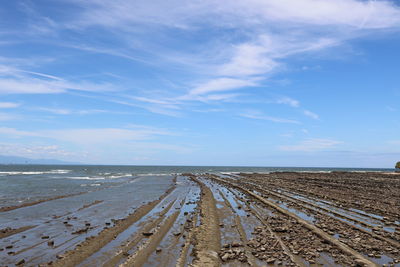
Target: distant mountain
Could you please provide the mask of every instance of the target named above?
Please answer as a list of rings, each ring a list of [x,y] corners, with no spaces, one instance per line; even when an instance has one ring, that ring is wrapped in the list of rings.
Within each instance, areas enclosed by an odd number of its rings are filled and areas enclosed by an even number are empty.
[[[0,164],[40,164],[59,165],[76,164],[80,164],[82,163],[74,162],[70,162],[53,159],[34,159],[21,157],[0,155]]]

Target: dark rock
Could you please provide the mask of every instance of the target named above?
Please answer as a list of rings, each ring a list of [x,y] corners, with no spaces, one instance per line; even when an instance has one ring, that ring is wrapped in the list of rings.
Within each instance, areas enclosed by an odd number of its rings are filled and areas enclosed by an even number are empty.
[[[22,259],[15,264],[17,265],[21,265],[25,263],[25,261],[26,260]]]
[[[151,232],[142,232],[142,236],[143,235],[147,237],[153,235],[153,233]]]

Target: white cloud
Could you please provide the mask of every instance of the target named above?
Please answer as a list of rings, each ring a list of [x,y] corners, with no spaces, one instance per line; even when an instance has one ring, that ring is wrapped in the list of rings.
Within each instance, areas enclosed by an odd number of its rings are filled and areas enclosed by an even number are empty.
[[[203,95],[209,93],[224,91],[228,91],[238,89],[244,87],[250,87],[258,85],[253,81],[249,80],[237,79],[223,77],[223,78],[214,79],[207,82],[198,86],[190,91],[188,95]]]
[[[296,151],[311,152],[329,149],[334,147],[344,142],[328,139],[307,139],[303,141],[296,145],[280,146],[279,149],[285,151]]]
[[[20,106],[20,103],[10,102],[0,102],[0,109],[16,108]]]
[[[62,38],[57,45],[79,49],[87,52],[107,54],[157,67],[169,66],[171,62],[183,66],[187,72],[193,75],[185,82],[186,93],[175,89],[168,98],[150,98],[142,96],[136,96],[137,103],[131,103],[131,106],[141,107],[151,112],[179,117],[178,110],[189,101],[228,101],[238,96],[231,94],[213,94],[219,92],[224,92],[262,85],[274,73],[285,69],[288,59],[294,55],[319,51],[342,44],[347,40],[367,34],[373,30],[398,28],[400,24],[400,8],[390,1],[332,0],[265,0],[227,1],[209,0],[184,2],[175,0],[162,1],[158,0],[116,0],[111,4],[106,0],[63,0],[64,4],[79,7],[77,12],[61,19],[49,14],[48,18],[35,11],[35,4],[27,5],[25,12],[33,18],[38,18],[40,23],[33,24],[41,34],[57,31],[61,37],[64,29],[85,35],[85,30],[103,30],[113,38],[113,46],[104,45],[96,47],[96,42],[72,44]],[[18,69],[18,76],[0,78],[0,94],[23,93],[63,93],[73,90],[96,92],[114,92],[122,89],[108,83],[95,84],[89,81],[70,81],[48,74]],[[191,33],[180,35],[188,37],[179,47],[167,32],[176,29]],[[287,101],[288,106],[298,107],[299,103]],[[209,34],[196,35],[210,29]],[[316,118],[315,113],[304,114]],[[161,39],[154,42],[153,35]]]
[[[270,22],[311,24],[316,25],[339,25],[357,28],[383,28],[392,27],[400,23],[399,9],[390,1],[326,0],[298,0],[294,2],[289,0],[256,0],[223,2],[216,0],[209,0],[186,2],[174,0],[167,1],[155,0],[151,1],[139,0],[115,0],[111,6],[107,0],[95,0],[91,1],[79,0],[72,0],[85,10],[80,18],[74,22],[74,27],[90,26],[94,25],[108,27],[130,29],[137,24],[157,24],[170,27],[187,28],[201,20],[205,23],[221,26],[251,25]]]
[[[134,130],[130,129],[108,128],[103,128],[99,129],[73,129],[53,130],[45,131],[40,134],[49,138],[53,138],[57,140],[70,142],[77,144],[94,144],[109,143],[120,142],[149,139],[155,135],[164,135],[168,133],[166,132],[151,130],[140,129]]]
[[[72,90],[91,92],[111,92],[121,90],[121,89],[110,83],[95,83],[87,81],[69,81],[53,75],[30,71],[23,70],[13,67],[2,65],[0,65],[0,94],[48,94],[63,93]]]
[[[171,135],[173,134],[165,130],[153,128],[135,126],[127,128],[110,128],[76,129],[39,130],[33,131],[23,131],[12,128],[0,127],[0,134],[2,134],[12,138],[25,137],[35,137],[51,139],[70,143],[83,145],[104,144],[120,143],[122,142],[144,140],[150,139],[158,135]]]
[[[319,115],[316,114],[308,110],[304,110],[304,115],[305,115],[313,119],[317,120],[319,119]]]
[[[0,78],[0,94],[48,94],[63,93],[72,90],[92,92],[117,91],[115,86],[111,84],[103,83],[79,82],[52,81],[31,78],[19,79]]]
[[[67,109],[57,108],[53,108],[39,107],[37,108],[33,108],[33,110],[35,110],[47,112],[59,115],[74,115],[72,114],[81,115],[86,115],[91,114],[104,113],[108,111],[104,110],[96,109],[78,110]]]
[[[0,143],[0,155],[16,156],[32,158],[64,158],[68,157],[69,158],[79,156],[75,153],[71,152],[61,149],[59,146],[53,145],[29,145],[10,143]]]
[[[244,43],[239,45],[235,46],[233,54],[231,58],[228,63],[223,64],[219,67],[218,74],[225,76],[231,76],[235,77],[240,76],[250,76],[263,74],[272,72],[276,67],[280,64],[270,57],[266,55],[270,48],[267,43],[263,45],[252,43]]]
[[[56,87],[46,82],[38,80],[28,80],[4,79],[0,79],[0,94],[44,94],[61,93],[66,91],[65,88]]]
[[[265,115],[259,112],[257,112],[251,111],[253,112],[249,112],[240,114],[241,118],[242,117],[259,120],[263,120],[270,121],[278,123],[285,123],[296,124],[300,124],[300,122],[295,120],[288,119],[276,117]]]
[[[39,136],[37,133],[33,132],[17,130],[17,129],[5,127],[0,127],[0,134],[2,134],[12,138],[16,138],[26,136]]]
[[[278,105],[279,104],[283,104],[288,105],[292,107],[295,107],[296,108],[300,106],[300,102],[298,100],[288,97],[283,97],[277,100]]]
[[[175,47],[168,50],[154,47],[150,53],[165,61],[175,61],[177,57],[184,66],[188,62],[201,62],[193,71],[201,69],[202,73],[208,72],[209,78],[205,78],[203,84],[192,87],[183,99],[197,100],[193,96],[218,91],[233,90],[256,85],[249,77],[256,78],[261,81],[282,67],[290,56],[297,54],[318,51],[341,44],[349,39],[357,37],[372,30],[396,28],[400,27],[400,8],[389,1],[332,0],[299,0],[294,2],[289,0],[271,0],[225,1],[209,0],[185,2],[174,0],[165,1],[157,0],[150,1],[138,0],[115,0],[111,6],[107,0],[95,0],[91,1],[75,0],[71,2],[80,7],[83,12],[77,14],[73,21],[64,22],[67,28],[81,31],[90,27],[100,27],[125,40],[137,41],[136,35],[147,33],[162,33],[164,29],[177,29],[185,31],[195,31],[202,28],[229,29],[229,34],[219,30],[218,35],[208,34],[205,41],[194,46],[201,48],[195,51],[207,51],[200,54],[186,51],[176,51]],[[117,55],[121,51],[104,48],[90,48],[92,52],[98,50]],[[128,52],[123,55],[138,60]],[[144,43],[138,46],[150,52],[143,47],[149,46]]]

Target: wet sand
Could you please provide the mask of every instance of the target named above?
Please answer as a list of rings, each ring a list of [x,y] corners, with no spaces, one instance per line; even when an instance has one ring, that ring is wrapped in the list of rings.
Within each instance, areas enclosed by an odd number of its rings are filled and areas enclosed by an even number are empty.
[[[400,175],[387,173],[364,173],[346,172],[316,173],[278,172],[266,174],[253,173],[227,174],[188,174],[137,179],[120,187],[108,188],[94,192],[51,199],[36,204],[0,212],[0,266],[202,266],[400,266]]]

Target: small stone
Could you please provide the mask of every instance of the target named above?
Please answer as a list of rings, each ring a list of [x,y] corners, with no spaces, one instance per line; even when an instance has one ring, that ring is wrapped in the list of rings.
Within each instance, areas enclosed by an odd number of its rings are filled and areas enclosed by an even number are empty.
[[[356,266],[360,266],[361,267],[362,266],[366,266],[364,261],[360,259],[355,259]]]
[[[241,243],[237,242],[233,242],[232,245],[232,247],[239,247],[243,246]]]
[[[143,235],[147,237],[153,235],[153,233],[151,232],[142,232],[142,236]]]
[[[26,260],[22,259],[15,264],[17,265],[21,265],[25,263],[25,261]]]
[[[221,257],[222,261],[227,261],[229,259],[230,255],[230,253],[226,253]]]

